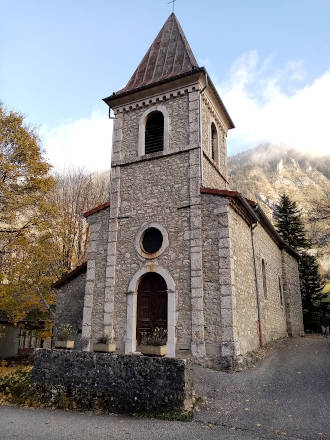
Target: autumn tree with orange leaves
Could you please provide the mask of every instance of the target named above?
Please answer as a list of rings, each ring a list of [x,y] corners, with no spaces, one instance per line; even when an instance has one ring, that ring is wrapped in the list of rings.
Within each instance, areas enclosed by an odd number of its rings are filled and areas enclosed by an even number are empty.
[[[51,225],[56,209],[47,196],[53,190],[55,183],[54,179],[49,173],[51,166],[44,160],[40,146],[40,141],[35,131],[25,126],[23,116],[17,112],[7,111],[0,104],[0,310],[4,311],[10,321],[15,323],[24,319],[33,311],[37,310],[45,314],[49,313],[49,306],[55,302],[54,294],[50,287],[51,283],[61,274],[62,269],[54,256],[58,250],[56,242],[51,233]]]

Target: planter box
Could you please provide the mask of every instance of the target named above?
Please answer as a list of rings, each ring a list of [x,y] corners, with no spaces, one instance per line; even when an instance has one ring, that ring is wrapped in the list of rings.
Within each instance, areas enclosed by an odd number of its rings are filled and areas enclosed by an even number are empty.
[[[147,355],[164,356],[167,354],[167,346],[165,345],[160,346],[144,345],[140,345],[138,348],[140,352]]]
[[[107,343],[109,344],[99,343],[94,343],[93,346],[93,350],[96,352],[113,352],[116,350],[116,346],[115,344]]]
[[[74,341],[72,340],[57,340],[55,343],[55,348],[57,348],[72,349],[74,346]]]

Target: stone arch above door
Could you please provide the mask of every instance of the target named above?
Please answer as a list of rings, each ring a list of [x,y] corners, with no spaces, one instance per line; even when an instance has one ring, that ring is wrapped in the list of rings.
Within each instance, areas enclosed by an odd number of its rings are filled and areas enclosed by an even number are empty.
[[[141,277],[138,284],[137,295],[137,318],[136,335],[137,345],[141,344],[141,338],[144,333],[152,333],[157,328],[167,330],[167,309],[168,305],[167,288],[166,282],[162,276],[155,272],[148,272]]]
[[[125,354],[136,352],[136,329],[137,307],[137,290],[140,279],[146,274],[152,272],[159,274],[164,280],[167,286],[167,296],[168,300],[167,309],[167,357],[175,357],[176,335],[176,293],[174,280],[166,269],[153,264],[151,265],[146,265],[135,273],[128,286],[127,297],[126,327],[125,348]]]

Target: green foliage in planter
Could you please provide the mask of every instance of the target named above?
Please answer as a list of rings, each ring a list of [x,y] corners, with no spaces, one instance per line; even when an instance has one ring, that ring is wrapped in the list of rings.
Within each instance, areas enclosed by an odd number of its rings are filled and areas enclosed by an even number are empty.
[[[167,341],[167,330],[162,328],[157,327],[151,332],[142,332],[141,335],[141,345],[145,345],[158,346],[166,345]]]
[[[76,335],[76,331],[71,324],[68,323],[59,325],[57,331],[57,340],[74,340]]]

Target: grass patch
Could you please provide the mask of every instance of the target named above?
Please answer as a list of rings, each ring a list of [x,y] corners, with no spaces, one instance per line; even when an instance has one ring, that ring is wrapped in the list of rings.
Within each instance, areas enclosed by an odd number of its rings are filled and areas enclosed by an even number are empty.
[[[22,367],[20,366],[2,366],[0,363],[0,379],[1,381],[1,377],[10,375],[14,373],[15,371],[20,370],[28,370],[32,368],[31,366]]]
[[[24,404],[26,399],[28,398],[31,392],[31,373],[32,367],[19,367],[21,368],[13,367],[5,367],[1,366],[0,383],[0,403],[13,403]]]

